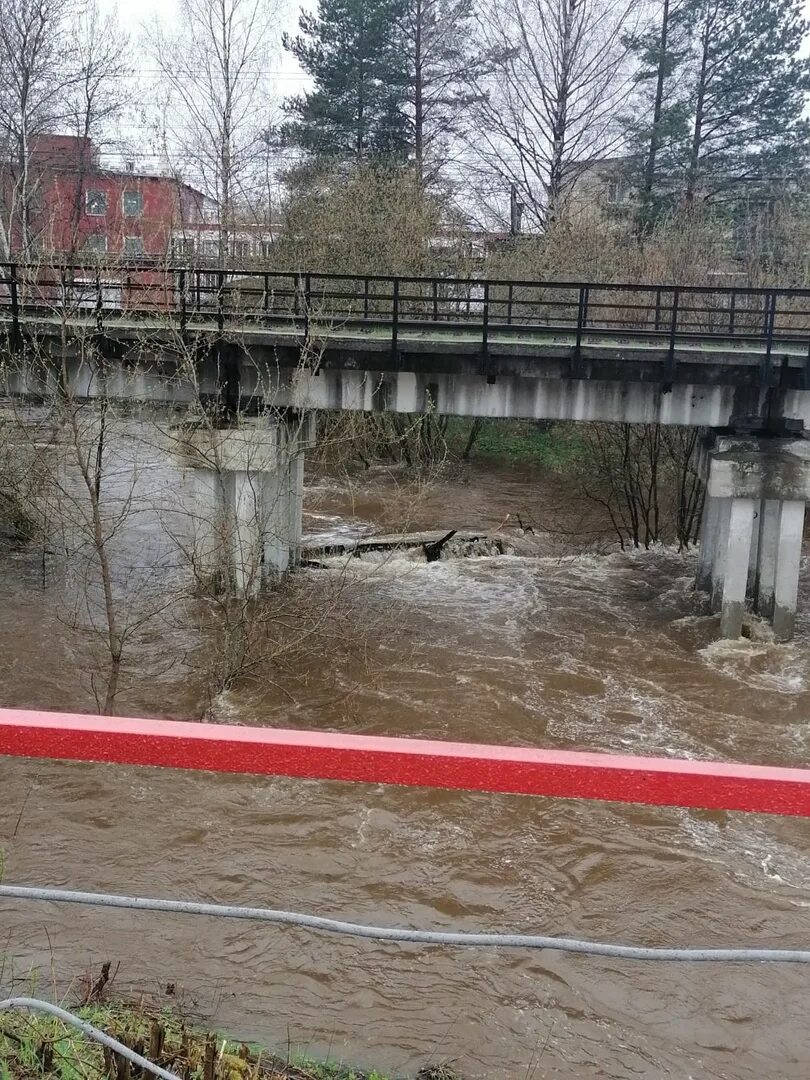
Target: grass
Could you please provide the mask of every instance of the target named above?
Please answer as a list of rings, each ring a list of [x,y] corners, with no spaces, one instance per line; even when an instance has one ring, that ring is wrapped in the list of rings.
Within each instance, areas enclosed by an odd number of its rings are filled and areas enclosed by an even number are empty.
[[[282,1058],[254,1045],[245,1044],[189,1027],[178,1014],[119,1003],[104,1003],[85,1006],[71,1010],[93,1025],[186,1080],[394,1080],[381,1073],[359,1071],[337,1063],[313,1061],[302,1055],[286,1054]],[[109,1059],[100,1045],[54,1018],[19,1011],[0,1013],[0,1080],[98,1080],[139,1076],[134,1065],[132,1073]],[[418,1080],[454,1080],[454,1074],[441,1066],[420,1071]]]
[[[497,419],[483,421],[481,425],[470,456],[472,460],[482,460],[504,464],[524,464],[541,466],[549,471],[560,471],[573,461],[579,451],[579,442],[570,425],[538,423]],[[446,436],[448,444],[454,453],[461,453],[467,441],[472,421],[453,417],[449,422]]]

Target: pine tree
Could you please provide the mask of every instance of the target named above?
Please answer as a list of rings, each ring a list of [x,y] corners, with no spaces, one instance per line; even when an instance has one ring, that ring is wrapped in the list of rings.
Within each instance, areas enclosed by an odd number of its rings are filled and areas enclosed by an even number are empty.
[[[408,74],[397,0],[319,0],[317,16],[302,11],[299,22],[300,34],[294,38],[284,35],[283,43],[314,81],[314,89],[284,103],[289,118],[281,130],[285,140],[301,147],[310,157],[359,162],[379,160],[403,161],[410,151],[406,113]]]
[[[758,198],[776,188],[785,188],[802,175],[810,160],[810,127],[802,115],[810,82],[810,59],[798,55],[808,27],[802,16],[802,0],[664,0],[661,23],[629,42],[639,61],[640,118],[627,121],[628,140],[637,162],[641,217],[654,218],[664,205]]]
[[[475,81],[493,71],[498,58],[493,50],[479,47],[476,40],[473,0],[404,0],[400,17],[408,75],[408,118],[414,161],[418,177],[424,182],[434,179],[444,163],[451,140],[462,132],[468,118],[469,106],[481,98],[480,91],[475,90]]]
[[[685,201],[727,194],[743,185],[765,185],[788,178],[804,168],[808,159],[810,129],[802,116],[810,83],[810,59],[797,56],[808,27],[802,16],[803,0],[688,0],[682,18],[691,21],[696,50],[684,191]]]

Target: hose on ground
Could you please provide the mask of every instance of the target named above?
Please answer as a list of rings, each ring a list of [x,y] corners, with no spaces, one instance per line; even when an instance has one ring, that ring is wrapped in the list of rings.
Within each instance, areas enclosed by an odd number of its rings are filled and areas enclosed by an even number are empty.
[[[54,1016],[64,1023],[77,1029],[90,1039],[108,1048],[135,1065],[164,1080],[181,1080],[177,1075],[153,1063],[99,1029],[72,1013],[47,1001],[26,997],[15,997],[0,1001],[0,1011],[15,1009],[24,1009],[43,1013]]]
[[[456,932],[411,929],[360,924],[283,910],[77,891],[0,884],[0,898],[46,901],[157,912],[229,918],[295,926],[322,932],[383,941],[468,947],[543,949],[626,960],[746,963],[751,962],[810,963],[810,950],[739,947],[734,948],[652,947],[589,941],[580,939],[518,933]]]

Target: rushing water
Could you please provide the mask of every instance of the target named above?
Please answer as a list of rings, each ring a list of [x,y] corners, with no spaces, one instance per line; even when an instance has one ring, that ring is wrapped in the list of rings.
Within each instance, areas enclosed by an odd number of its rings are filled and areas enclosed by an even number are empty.
[[[352,920],[424,927],[515,930],[654,944],[807,947],[810,940],[810,839],[806,821],[527,798],[7,760],[0,761],[0,837],[7,881],[292,908]],[[693,560],[671,551],[563,554],[571,546],[546,534],[567,496],[538,477],[479,467],[420,492],[378,473],[352,484],[322,480],[308,488],[308,530],[330,536],[409,528],[533,525],[534,554],[424,563],[402,556],[302,572],[309,599],[338,579],[352,602],[331,650],[304,651],[276,686],[232,691],[217,704],[220,719],[339,730],[796,764],[808,759],[809,617],[802,615],[794,643],[777,647],[755,626],[753,640],[718,645],[717,624],[691,589]],[[173,916],[2,902],[0,906],[0,989],[37,980],[44,993],[64,992],[66,982],[107,958],[120,963],[117,988],[162,997],[170,983],[181,1005],[235,1035],[411,1075],[428,1062],[450,1060],[468,1077],[806,1077],[810,1068],[807,967],[643,964],[543,953],[422,948],[327,937],[296,930]],[[34,553],[16,553],[0,565],[0,660],[6,704],[90,709],[82,639],[61,620]],[[199,706],[182,658],[198,645],[188,629],[163,624],[138,644],[144,675],[125,694],[125,709],[169,716],[192,715]],[[803,579],[803,610],[810,608],[809,584]]]

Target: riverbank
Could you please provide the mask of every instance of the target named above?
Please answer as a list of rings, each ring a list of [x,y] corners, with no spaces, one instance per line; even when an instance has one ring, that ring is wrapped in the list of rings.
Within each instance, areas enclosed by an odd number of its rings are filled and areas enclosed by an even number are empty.
[[[180,1015],[165,1009],[157,1010],[142,1004],[118,1002],[83,1005],[70,1011],[151,1061],[187,1080],[395,1080],[390,1074],[360,1070],[336,1061],[316,1061],[288,1047],[283,1054],[193,1027]],[[35,1080],[40,1077],[61,1080],[90,1080],[111,1077],[121,1080],[147,1075],[79,1032],[55,1018],[19,1011],[0,1013],[0,1080]],[[458,1076],[443,1064],[420,1069],[416,1080],[459,1080]]]

